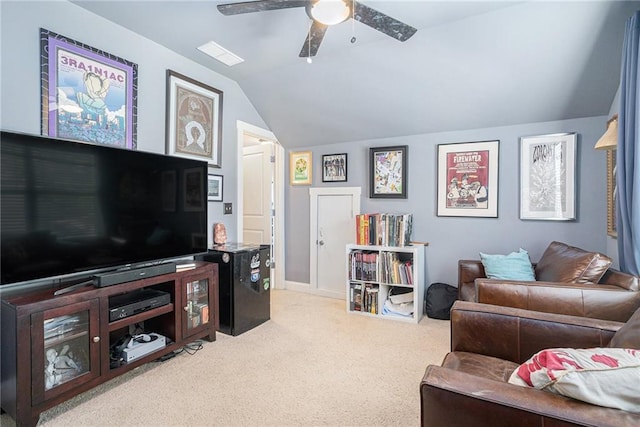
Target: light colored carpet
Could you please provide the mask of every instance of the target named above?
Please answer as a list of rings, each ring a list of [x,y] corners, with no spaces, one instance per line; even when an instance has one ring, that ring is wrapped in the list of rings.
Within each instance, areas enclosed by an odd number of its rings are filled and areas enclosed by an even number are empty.
[[[378,426],[407,426],[419,424],[419,383],[428,364],[439,364],[449,348],[449,321],[426,318],[416,325],[346,313],[344,301],[276,289],[272,294],[271,321],[236,337],[217,334],[217,342],[205,342],[203,348],[193,355],[184,353],[166,362],[148,364],[72,399],[42,414],[39,425],[48,427],[91,426],[304,426],[322,425],[339,426],[373,425]],[[15,424],[4,414],[1,419],[3,427]]]

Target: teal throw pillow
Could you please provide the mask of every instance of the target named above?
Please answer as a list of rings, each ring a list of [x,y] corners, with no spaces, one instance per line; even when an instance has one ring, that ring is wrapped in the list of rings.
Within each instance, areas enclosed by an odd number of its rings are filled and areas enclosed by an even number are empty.
[[[521,249],[517,252],[513,252],[507,255],[493,255],[480,252],[481,261],[484,267],[487,278],[494,279],[530,281],[535,281],[535,276],[534,271],[527,251]]]

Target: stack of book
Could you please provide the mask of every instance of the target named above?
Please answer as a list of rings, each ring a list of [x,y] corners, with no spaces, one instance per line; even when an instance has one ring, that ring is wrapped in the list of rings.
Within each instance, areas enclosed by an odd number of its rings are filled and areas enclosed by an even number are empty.
[[[371,252],[358,250],[354,250],[349,255],[349,261],[350,277],[353,280],[368,281],[378,281],[379,255],[377,252]]]
[[[402,284],[413,285],[412,266],[412,260],[407,260],[403,261],[399,259],[398,253],[394,252],[381,252],[380,257],[381,257],[380,264],[380,281],[384,283]]]
[[[374,252],[363,250],[354,250],[349,253],[349,277],[351,280],[368,281],[373,281],[390,284],[396,284],[413,285],[412,259],[402,260],[397,252]]]
[[[350,311],[356,311],[365,312],[373,314],[379,314],[378,304],[379,286],[375,284],[369,283],[359,284],[361,283],[352,283],[350,286]]]
[[[407,246],[411,244],[412,222],[412,214],[396,214],[374,213],[372,214],[361,214],[356,216],[356,243],[360,245],[401,246]]]

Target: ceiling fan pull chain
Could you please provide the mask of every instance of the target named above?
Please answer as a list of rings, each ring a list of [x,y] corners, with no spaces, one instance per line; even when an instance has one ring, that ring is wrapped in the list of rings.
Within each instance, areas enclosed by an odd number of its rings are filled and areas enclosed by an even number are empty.
[[[355,0],[352,0],[351,13],[352,11],[352,37],[350,40],[350,41],[353,45],[356,41],[355,30]]]

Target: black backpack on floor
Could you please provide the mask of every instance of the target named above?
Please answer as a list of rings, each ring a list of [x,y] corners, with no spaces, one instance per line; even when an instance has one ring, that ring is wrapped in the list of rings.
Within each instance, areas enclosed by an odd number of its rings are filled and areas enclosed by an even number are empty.
[[[426,313],[428,317],[437,319],[448,320],[450,319],[450,310],[458,296],[458,290],[456,287],[443,283],[433,283],[428,287],[426,294]]]

